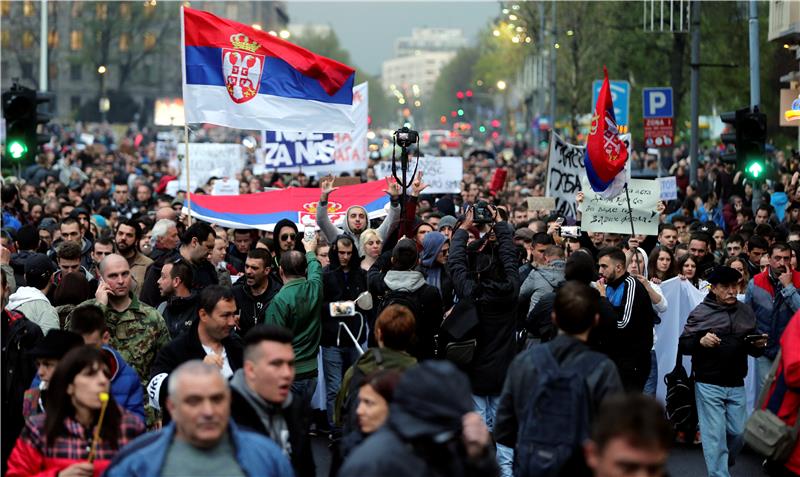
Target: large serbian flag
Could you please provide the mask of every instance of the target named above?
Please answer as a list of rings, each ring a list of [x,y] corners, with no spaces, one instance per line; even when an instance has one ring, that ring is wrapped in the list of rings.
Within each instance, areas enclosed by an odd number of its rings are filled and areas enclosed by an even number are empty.
[[[624,142],[620,139],[616,122],[607,69],[604,66],[604,81],[598,96],[594,112],[592,116],[591,129],[588,137],[584,160],[587,176],[592,189],[602,197],[609,199],[618,195],[626,185],[626,175],[624,170],[628,157],[628,151]]]
[[[263,31],[201,11],[182,7],[182,59],[184,108],[187,123],[207,123],[242,129],[324,133],[351,132],[355,125],[351,117],[353,99],[354,69],[338,62],[318,55]]]
[[[275,224],[282,219],[288,219],[300,225],[301,231],[306,223],[315,224],[320,188],[289,188],[253,194],[231,196],[191,195],[191,214],[196,218],[225,227],[266,230],[271,231]],[[355,205],[364,206],[370,219],[386,215],[385,207],[389,201],[389,196],[384,192],[387,184],[383,181],[373,181],[367,183],[341,187],[331,195],[328,204],[328,212],[331,222],[337,225],[343,222],[347,209]]]

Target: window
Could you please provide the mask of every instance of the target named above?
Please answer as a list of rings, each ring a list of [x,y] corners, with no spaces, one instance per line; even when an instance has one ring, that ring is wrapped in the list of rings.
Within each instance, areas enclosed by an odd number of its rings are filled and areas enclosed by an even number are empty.
[[[71,96],[70,99],[70,109],[73,111],[80,109],[81,105],[81,100],[80,96]]]
[[[151,32],[147,32],[144,36],[144,40],[143,44],[145,49],[149,50],[155,47],[156,45],[156,36],[155,34]]]
[[[78,63],[74,63],[70,65],[70,79],[73,81],[80,81],[82,78],[82,65]]]
[[[59,38],[58,31],[54,29],[49,32],[48,37],[48,46],[53,49],[57,48],[59,44]]]
[[[225,12],[226,10],[225,16],[228,18],[232,19],[236,19],[238,15],[238,5],[234,3],[227,3]]]
[[[83,45],[83,32],[79,30],[73,30],[70,34],[70,49],[73,51],[78,51],[82,49]]]
[[[131,11],[130,7],[130,3],[124,2],[119,4],[119,13],[121,18],[124,19],[128,19],[130,16]]]
[[[0,45],[4,48],[6,48],[10,46],[10,41],[11,37],[10,33],[7,28],[2,30],[0,34]]]
[[[33,63],[31,62],[25,61],[27,62],[22,62],[20,63],[21,69],[21,73],[22,77],[26,77],[29,78],[33,77]]]
[[[100,2],[95,5],[95,15],[98,20],[106,20],[108,15],[108,5],[104,2]]]
[[[79,17],[81,12],[82,6],[80,1],[73,1],[71,11],[71,15],[74,19],[75,18]]]
[[[23,32],[22,39],[22,47],[25,49],[29,49],[33,47],[34,43],[34,37],[32,32],[28,30],[27,30]]]
[[[130,41],[130,37],[128,33],[124,32],[120,34],[119,43],[119,50],[122,52],[127,52],[129,48]]]
[[[3,17],[8,16],[10,15],[11,7],[11,1],[9,0],[5,0],[1,2],[0,3],[0,15],[5,16]]]
[[[23,15],[27,17],[33,16],[35,13],[34,5],[32,0],[25,0],[23,3]]]

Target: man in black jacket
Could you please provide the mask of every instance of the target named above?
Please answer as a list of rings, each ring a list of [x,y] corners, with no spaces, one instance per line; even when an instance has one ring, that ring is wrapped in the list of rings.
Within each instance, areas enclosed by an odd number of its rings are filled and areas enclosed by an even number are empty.
[[[462,224],[453,234],[447,265],[454,284],[456,295],[460,299],[472,299],[475,305],[479,322],[474,333],[477,343],[473,359],[465,368],[472,386],[472,398],[475,409],[484,420],[490,431],[492,431],[504,379],[515,354],[516,309],[520,287],[520,280],[512,234],[512,227],[505,221],[476,224],[484,235],[481,239],[468,245],[468,230],[475,226],[475,206],[467,210]],[[508,449],[498,446],[498,458],[501,463],[510,460]],[[498,217],[496,210],[490,206],[491,213],[496,221]]]
[[[161,269],[166,263],[180,261],[184,261],[192,267],[193,275],[193,291],[199,291],[208,286],[218,284],[218,276],[214,266],[207,260],[214,247],[216,237],[214,231],[209,224],[198,221],[188,228],[181,238],[181,246],[177,252],[165,255],[158,261],[152,263],[148,267],[139,297],[141,301],[152,306],[157,306],[161,299],[157,283],[161,273]]]
[[[307,406],[299,399],[294,399],[291,393],[291,386],[295,373],[291,330],[273,325],[257,325],[244,336],[244,363],[242,368],[236,371],[231,381],[231,416],[234,421],[272,439],[290,460],[298,477],[313,477],[316,471],[307,432],[309,424]]]
[[[176,338],[191,327],[197,316],[198,307],[197,300],[197,294],[191,291],[193,280],[192,268],[186,263],[181,261],[176,263],[168,263],[163,266],[158,282],[158,286],[161,294],[165,299],[157,308],[164,318],[170,333],[171,338]]]
[[[601,250],[598,255],[600,280],[596,284],[601,295],[607,298],[615,310],[617,317],[616,328],[612,330],[608,338],[607,354],[616,364],[626,391],[642,392],[650,372],[654,322],[656,317],[649,294],[643,285],[626,271],[626,256],[620,248],[610,247]]]
[[[270,276],[273,261],[268,251],[264,249],[253,249],[248,252],[244,264],[244,275],[234,284],[233,289],[239,316],[239,331],[242,336],[255,326],[264,322],[266,310],[274,297],[281,288],[282,284]]]
[[[707,280],[711,283],[710,294],[690,313],[679,342],[680,351],[691,356],[698,416],[704,456],[709,475],[728,475],[728,467],[743,446],[742,436],[747,415],[744,379],[747,374],[747,355],[760,356],[767,344],[767,335],[756,335],[756,318],[751,308],[737,300],[737,284],[741,277],[740,273],[732,268],[721,266],[713,270]]]
[[[225,379],[231,378],[236,370],[242,367],[243,357],[243,346],[241,338],[233,332],[236,322],[236,305],[231,289],[217,285],[206,287],[200,294],[198,318],[189,330],[171,341],[159,351],[152,366],[147,390],[151,405],[155,408],[165,410],[164,401],[167,395],[165,382],[171,372],[182,363],[192,360],[201,360],[206,363],[216,365]]]
[[[357,248],[352,238],[347,235],[340,235],[330,248],[330,265],[323,269],[323,294],[321,348],[326,394],[326,410],[329,426],[335,439],[339,432],[334,422],[334,411],[336,399],[345,373],[356,361],[361,354],[361,350],[350,335],[360,344],[366,341],[367,328],[366,317],[362,314],[351,316],[331,316],[329,305],[333,302],[346,301],[353,301],[363,292],[367,290],[367,274],[361,267]]]
[[[561,332],[552,341],[525,351],[514,359],[507,374],[497,413],[495,429],[495,438],[499,444],[512,448],[517,446],[519,438],[527,439],[537,434],[539,439],[547,440],[554,433],[565,433],[569,431],[560,427],[556,416],[551,416],[553,425],[543,426],[539,430],[526,427],[526,415],[530,406],[537,406],[537,402],[531,402],[532,396],[539,396],[537,387],[541,374],[558,369],[541,369],[534,364],[538,362],[534,355],[548,353],[552,356],[553,367],[578,366],[586,384],[589,402],[585,403],[590,411],[589,417],[598,411],[601,402],[608,396],[623,392],[622,383],[614,363],[604,355],[591,350],[587,344],[590,332],[600,318],[600,295],[587,284],[576,281],[569,281],[557,290],[553,308],[553,320]],[[559,475],[570,476],[580,475],[580,470],[586,470],[581,457],[582,449],[578,441],[571,457],[563,466]],[[555,445],[559,440],[553,439],[545,443]],[[585,432],[589,430],[590,421],[586,420]],[[589,362],[591,366],[579,366],[583,362]],[[569,419],[580,419],[577,415]]]

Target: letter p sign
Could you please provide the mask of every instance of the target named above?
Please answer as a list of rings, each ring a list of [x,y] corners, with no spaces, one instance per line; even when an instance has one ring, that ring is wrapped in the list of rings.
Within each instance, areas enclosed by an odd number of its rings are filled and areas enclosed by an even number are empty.
[[[643,118],[660,118],[673,117],[672,87],[660,87],[658,88],[643,88]]]

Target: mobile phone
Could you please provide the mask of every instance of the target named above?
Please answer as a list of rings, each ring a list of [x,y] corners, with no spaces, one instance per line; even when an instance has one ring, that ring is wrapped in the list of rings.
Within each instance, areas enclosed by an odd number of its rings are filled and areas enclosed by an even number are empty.
[[[558,217],[555,222],[557,226],[561,227],[560,226],[564,223],[564,218],[562,217]]]
[[[342,301],[340,302],[331,302],[329,305],[330,314],[332,317],[351,316],[355,315],[355,303],[352,301]]]
[[[307,224],[304,228],[304,240],[307,241],[312,241],[315,237],[315,231],[314,226],[308,225]]]
[[[754,342],[768,337],[768,335],[762,334],[750,334],[752,335],[747,335],[745,336],[745,340],[749,342]]]

